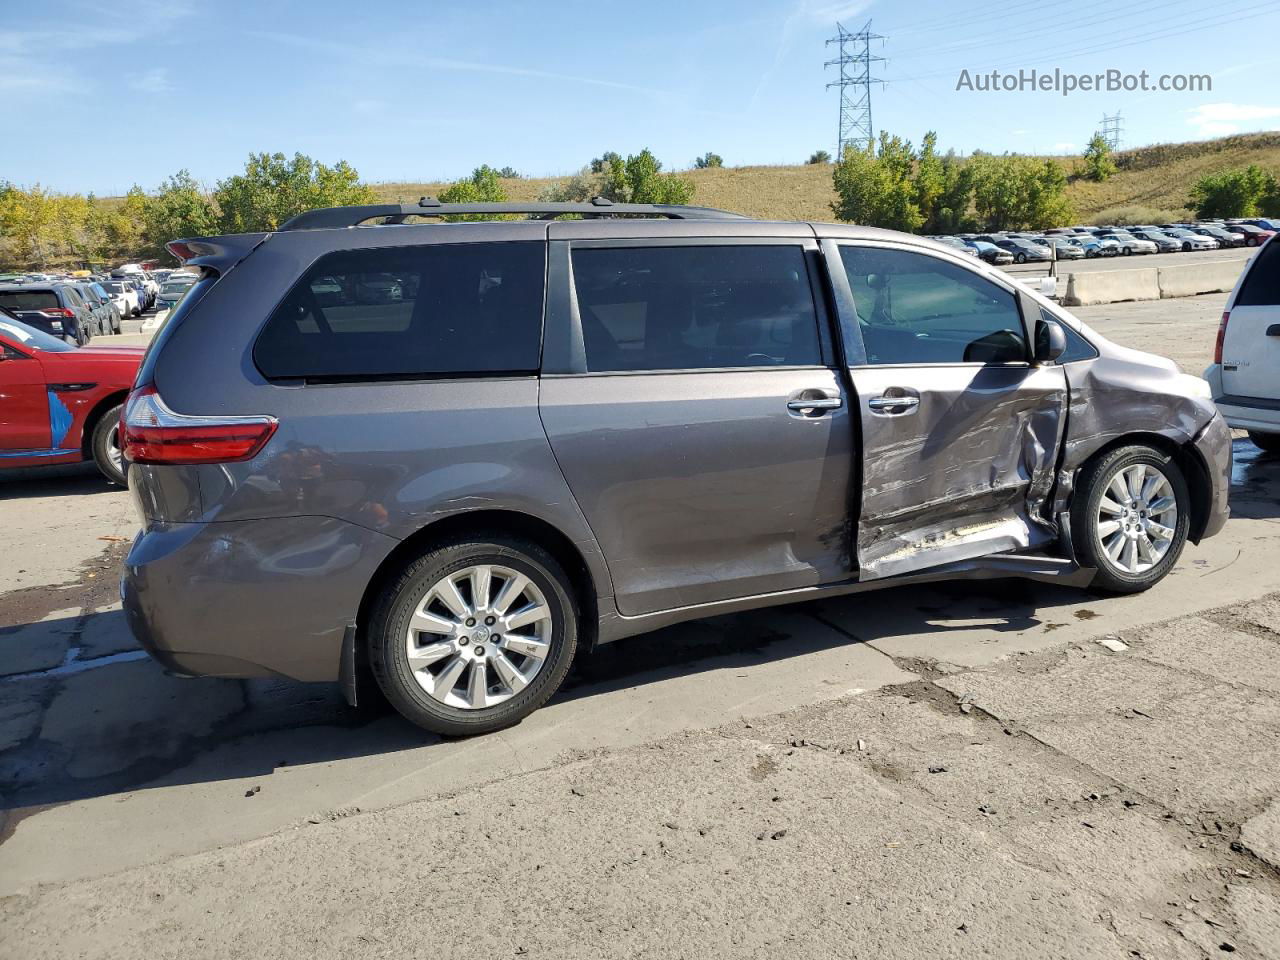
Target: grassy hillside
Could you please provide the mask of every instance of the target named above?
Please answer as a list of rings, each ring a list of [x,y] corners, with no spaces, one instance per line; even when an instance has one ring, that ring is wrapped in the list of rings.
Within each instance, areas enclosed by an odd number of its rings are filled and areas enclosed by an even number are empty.
[[[1072,175],[1067,192],[1080,222],[1107,218],[1109,210],[1136,206],[1173,215],[1185,208],[1192,183],[1202,175],[1255,163],[1280,173],[1280,132],[1236,136],[1203,142],[1155,145],[1117,153],[1118,173],[1105,183],[1094,183],[1075,176],[1079,157],[1058,158]],[[731,167],[681,172],[696,184],[693,203],[726,209],[765,219],[832,220],[830,204],[834,198],[830,165]],[[373,188],[387,201],[413,202],[422,195],[437,195],[447,183],[376,183]],[[511,200],[534,200],[545,186],[563,178],[529,178],[503,181]]]

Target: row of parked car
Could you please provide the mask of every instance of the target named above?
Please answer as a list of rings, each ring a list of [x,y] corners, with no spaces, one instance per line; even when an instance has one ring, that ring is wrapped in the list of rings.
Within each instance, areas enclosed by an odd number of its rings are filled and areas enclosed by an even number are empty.
[[[107,273],[79,276],[41,273],[0,275],[0,305],[31,326],[82,347],[94,337],[121,333],[123,319],[140,316],[154,306],[158,312],[167,306],[171,307],[197,278],[195,272],[167,270],[147,271],[136,265],[128,264]]]
[[[988,234],[963,234],[933,238],[995,265],[1104,257],[1200,251],[1232,247],[1257,247],[1280,230],[1280,218],[1255,218],[1251,219],[1215,220],[1130,226],[1066,227],[1049,229],[1042,232],[1007,232]]]

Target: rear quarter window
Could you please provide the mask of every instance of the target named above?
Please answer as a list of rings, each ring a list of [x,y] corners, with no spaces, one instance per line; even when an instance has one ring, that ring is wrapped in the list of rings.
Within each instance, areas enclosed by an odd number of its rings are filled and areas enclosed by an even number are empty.
[[[1280,250],[1275,241],[1271,241],[1260,250],[1250,266],[1235,302],[1235,306],[1273,306],[1280,305]]]
[[[383,248],[335,252],[316,260],[267,320],[254,347],[254,361],[267,379],[345,380],[486,375],[537,371],[540,358],[546,247],[540,241]]]

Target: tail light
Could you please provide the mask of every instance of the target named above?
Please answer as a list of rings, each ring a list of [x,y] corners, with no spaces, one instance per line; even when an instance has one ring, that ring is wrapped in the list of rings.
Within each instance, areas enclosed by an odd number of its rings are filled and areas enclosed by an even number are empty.
[[[1214,363],[1220,365],[1222,360],[1224,342],[1229,320],[1229,311],[1223,313],[1217,335],[1215,347],[1214,359]]]
[[[41,315],[51,318],[65,318],[69,319],[74,318],[75,315],[72,310],[60,307],[58,308],[44,308],[39,311]]]
[[[191,416],[175,413],[167,407],[153,385],[145,385],[136,389],[129,395],[122,418],[122,444],[125,457],[133,463],[175,465],[234,462],[251,459],[264,447],[277,428],[279,422],[271,416]]]

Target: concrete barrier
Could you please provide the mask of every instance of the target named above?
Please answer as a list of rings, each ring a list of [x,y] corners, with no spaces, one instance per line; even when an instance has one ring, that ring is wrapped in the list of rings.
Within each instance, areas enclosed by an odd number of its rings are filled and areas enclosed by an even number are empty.
[[[1163,266],[1158,268],[1158,280],[1161,298],[1185,297],[1208,293],[1231,292],[1249,258],[1238,259],[1210,261]]]
[[[1066,291],[1061,301],[1065,306],[1082,306],[1124,301],[1160,299],[1161,295],[1157,268],[1121,270],[1098,270],[1067,274]]]

